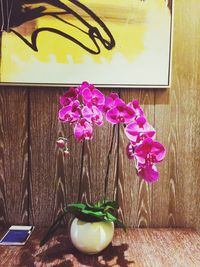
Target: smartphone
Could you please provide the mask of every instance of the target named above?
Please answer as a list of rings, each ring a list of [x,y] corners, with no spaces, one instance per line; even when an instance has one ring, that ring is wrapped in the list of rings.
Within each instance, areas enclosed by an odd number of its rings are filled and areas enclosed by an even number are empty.
[[[22,226],[14,225],[12,226],[11,226],[3,237],[0,241],[0,245],[24,245],[30,236],[34,229],[34,227],[32,226]]]

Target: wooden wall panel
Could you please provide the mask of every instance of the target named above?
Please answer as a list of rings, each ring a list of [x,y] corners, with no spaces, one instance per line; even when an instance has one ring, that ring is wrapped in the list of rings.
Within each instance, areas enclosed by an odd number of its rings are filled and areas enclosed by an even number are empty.
[[[77,143],[72,137],[70,144],[70,155],[66,160],[57,148],[55,143],[58,136],[71,134],[72,130],[70,126],[60,124],[57,119],[57,113],[60,107],[58,101],[59,97],[65,90],[57,88],[44,88],[0,87],[0,224],[28,222],[38,225],[45,225],[50,223],[65,203],[81,200],[93,201],[104,196],[113,199],[118,199],[120,206],[120,216],[128,226],[147,227],[190,226],[200,228],[200,158],[199,154],[200,148],[200,39],[199,31],[200,25],[200,2],[193,0],[180,0],[175,2],[174,19],[174,32],[172,78],[171,89],[120,89],[121,97],[128,102],[134,98],[139,99],[149,120],[155,127],[157,131],[157,139],[167,147],[167,156],[163,163],[159,165],[160,177],[158,182],[152,185],[148,185],[136,176],[133,162],[128,160],[125,153],[125,148],[128,141],[124,134],[123,128],[113,127],[107,123],[101,128],[95,127],[93,141]],[[108,94],[110,90],[103,90]]]
[[[69,158],[64,158],[61,152],[56,145],[57,136],[67,136],[72,133],[70,129],[59,123],[57,114],[60,107],[59,103],[59,98],[63,91],[58,89],[40,88],[38,89],[34,88],[30,90],[30,167],[29,171],[30,175],[30,221],[35,225],[40,225],[42,226],[49,225],[58,213],[65,203],[73,202],[78,200],[78,196],[81,170],[81,166],[82,144],[72,141],[69,142],[70,154]]]
[[[174,190],[174,180],[170,180],[169,177],[176,176],[177,162],[177,154],[176,147],[178,140],[176,135],[176,131],[171,123],[169,123],[170,119],[169,117],[170,115],[169,96],[171,92],[170,89],[162,90],[164,89],[158,89],[155,93],[155,99],[156,103],[155,108],[155,128],[157,131],[157,139],[165,145],[167,151],[165,160],[160,164],[159,163],[158,169],[160,173],[160,178],[158,182],[152,185],[152,226],[157,227],[161,225],[164,227],[171,226],[175,226],[176,206],[176,202]],[[175,110],[174,115],[174,122],[176,125],[176,118],[175,114],[177,114],[176,107],[175,105],[173,108]],[[169,158],[171,160],[169,163]],[[175,174],[173,173],[175,170]]]
[[[167,147],[167,156],[161,168],[161,179],[160,184],[156,184],[153,191],[154,203],[153,217],[155,226],[163,225],[164,226],[193,226],[200,227],[199,221],[200,213],[199,205],[200,195],[200,158],[199,154],[200,148],[200,107],[199,103],[200,99],[200,77],[199,73],[200,61],[200,34],[199,36],[200,20],[199,13],[200,7],[200,3],[196,1],[175,1],[174,32],[173,63],[172,74],[172,85],[169,91],[165,90],[156,90],[155,115],[155,123],[158,130],[158,137]]]
[[[28,136],[27,125],[28,121],[27,98],[27,94],[25,89],[21,89],[2,87],[0,89],[0,225],[3,225],[15,223],[28,223]]]

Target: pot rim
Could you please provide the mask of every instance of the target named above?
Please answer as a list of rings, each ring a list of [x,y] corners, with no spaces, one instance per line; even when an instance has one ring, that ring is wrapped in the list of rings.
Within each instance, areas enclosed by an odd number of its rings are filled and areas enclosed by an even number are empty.
[[[88,221],[90,220],[87,221],[75,216],[70,220],[71,223],[76,219],[85,223],[110,223],[114,224],[114,222],[112,221],[99,220],[97,221]]]

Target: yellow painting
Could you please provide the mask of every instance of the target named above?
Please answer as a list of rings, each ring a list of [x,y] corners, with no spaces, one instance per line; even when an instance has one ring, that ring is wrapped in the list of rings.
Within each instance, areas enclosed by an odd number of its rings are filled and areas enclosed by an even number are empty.
[[[142,87],[169,87],[170,75],[170,61],[172,22],[172,1],[160,0],[100,0],[77,0],[15,1],[2,0],[1,13],[1,43],[0,82],[5,84],[64,85],[76,85],[85,80],[99,86]]]

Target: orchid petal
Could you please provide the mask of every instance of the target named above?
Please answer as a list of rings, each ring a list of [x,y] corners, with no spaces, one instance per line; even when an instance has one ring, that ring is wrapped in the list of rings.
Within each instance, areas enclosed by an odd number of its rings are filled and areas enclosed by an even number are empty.
[[[159,171],[158,173],[157,169],[155,165],[139,165],[138,170],[138,176],[139,176],[149,183],[157,181],[159,177]]]

